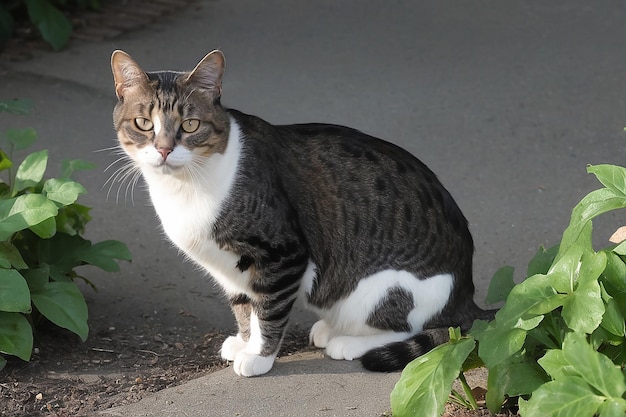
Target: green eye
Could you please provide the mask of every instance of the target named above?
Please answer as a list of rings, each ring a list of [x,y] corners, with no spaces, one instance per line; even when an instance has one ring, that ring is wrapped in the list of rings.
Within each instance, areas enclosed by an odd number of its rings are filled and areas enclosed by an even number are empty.
[[[188,133],[192,133],[196,131],[199,127],[200,123],[200,120],[196,119],[187,119],[182,122],[181,127],[184,132]]]
[[[135,118],[135,125],[139,130],[144,131],[148,131],[152,130],[154,126],[151,120],[142,117],[139,117]]]

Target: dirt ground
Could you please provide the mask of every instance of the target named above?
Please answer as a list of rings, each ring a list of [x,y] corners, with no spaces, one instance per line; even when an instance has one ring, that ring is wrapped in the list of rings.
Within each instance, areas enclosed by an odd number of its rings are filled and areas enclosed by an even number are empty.
[[[156,320],[146,320],[138,324],[129,322],[125,327],[98,327],[98,323],[92,323],[88,340],[84,344],[73,334],[53,326],[44,327],[35,334],[35,350],[31,361],[27,363],[11,356],[5,369],[0,372],[0,416],[83,416],[115,406],[138,401],[147,395],[229,366],[217,354],[226,335],[216,331],[207,333],[199,332],[191,319],[189,327],[167,328]],[[143,27],[165,15],[171,16],[178,7],[193,4],[193,0],[113,0],[104,3],[101,12],[78,11],[70,16],[75,28],[72,42],[96,42],[116,37],[131,30]],[[39,51],[51,49],[38,36],[31,26],[24,22],[18,24],[17,35],[0,54],[5,60],[27,60]],[[308,346],[308,329],[292,327],[279,355],[288,355]],[[475,417],[494,416],[484,409],[471,411],[448,403],[444,417]]]

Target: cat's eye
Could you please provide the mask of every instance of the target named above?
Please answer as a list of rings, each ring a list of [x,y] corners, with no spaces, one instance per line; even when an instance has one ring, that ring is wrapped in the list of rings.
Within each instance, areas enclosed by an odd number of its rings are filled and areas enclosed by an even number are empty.
[[[196,119],[187,119],[182,122],[181,127],[184,132],[188,133],[192,133],[194,132],[199,128],[200,124],[200,120]]]
[[[135,118],[135,124],[138,129],[144,131],[148,131],[152,130],[154,126],[151,120],[142,117],[139,117]]]

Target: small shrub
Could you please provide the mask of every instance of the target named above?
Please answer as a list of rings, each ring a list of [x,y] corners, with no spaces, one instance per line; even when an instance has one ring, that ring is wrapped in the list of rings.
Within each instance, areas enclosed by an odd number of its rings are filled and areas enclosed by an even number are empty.
[[[608,165],[600,165],[587,168],[605,187],[590,193],[573,209],[570,222],[559,245],[547,250],[541,248],[529,264],[526,279],[518,285],[513,284],[513,269],[507,266],[496,273],[490,286],[488,298],[491,302],[506,301],[491,323],[476,321],[468,336],[462,337],[456,332],[451,332],[451,341],[422,356],[407,366],[391,395],[393,416],[441,415],[449,397],[454,379],[460,377],[462,385],[468,388],[462,373],[474,367],[485,366],[488,371],[486,403],[491,412],[498,413],[506,401],[518,406],[521,416],[624,416],[626,412],[626,328],[626,241],[597,251],[592,247],[592,218],[609,211],[626,208],[626,168]],[[471,407],[474,403],[470,390],[465,389],[467,399],[454,391],[452,398]],[[433,411],[424,415],[423,410]]]
[[[130,254],[126,246],[119,241],[109,240],[93,244],[81,236],[90,219],[89,208],[76,202],[79,196],[86,192],[85,187],[70,178],[74,171],[92,168],[92,164],[81,160],[63,161],[61,177],[57,178],[43,179],[49,157],[46,150],[31,153],[15,168],[12,159],[13,151],[27,149],[37,138],[36,132],[32,128],[20,129],[7,129],[0,139],[0,171],[7,177],[0,181],[0,353],[16,356],[26,361],[30,360],[33,343],[33,327],[46,319],[58,326],[69,330],[85,341],[88,334],[88,311],[84,298],[74,280],[80,278],[91,284],[87,279],[76,272],[76,267],[84,265],[94,265],[106,271],[119,271],[117,260],[130,260]],[[29,109],[27,101],[0,102],[0,111],[23,113]],[[6,360],[0,354],[0,370],[6,365]]]
[[[0,49],[12,37],[15,24],[17,19],[28,19],[37,29],[43,38],[47,42],[56,50],[63,48],[68,42],[72,32],[72,24],[63,12],[63,10],[83,9],[88,8],[96,10],[99,8],[99,0],[8,0],[0,3]]]

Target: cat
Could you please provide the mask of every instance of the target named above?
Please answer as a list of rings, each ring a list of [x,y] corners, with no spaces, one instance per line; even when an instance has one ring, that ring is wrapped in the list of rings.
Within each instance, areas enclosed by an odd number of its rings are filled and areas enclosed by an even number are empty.
[[[321,318],[311,328],[309,341],[334,359],[361,359],[364,367],[376,371],[400,370],[411,360],[447,340],[449,325],[468,330],[474,319],[491,317],[493,313],[480,309],[473,301],[472,263],[473,243],[466,219],[448,191],[428,167],[402,148],[347,127],[325,124],[272,125],[257,117],[221,106],[224,55],[218,49],[206,55],[191,72],[145,72],[127,53],[115,50],[111,60],[117,100],[113,116],[120,146],[147,183],[149,195],[167,236],[190,259],[202,267],[221,285],[236,319],[239,331],[224,341],[220,356],[233,363],[234,372],[245,377],[266,374],[272,367],[285,333],[292,307],[298,298]]]

